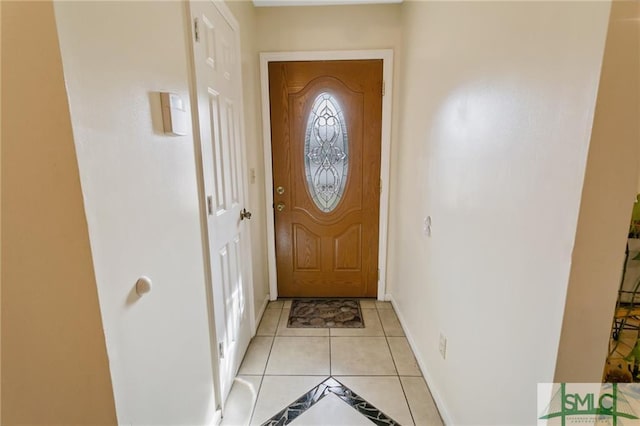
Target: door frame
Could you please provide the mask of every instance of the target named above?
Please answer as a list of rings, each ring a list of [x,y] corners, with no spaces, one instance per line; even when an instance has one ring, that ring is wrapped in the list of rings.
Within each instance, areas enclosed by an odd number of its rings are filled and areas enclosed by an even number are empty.
[[[198,197],[200,212],[200,224],[205,274],[205,287],[206,299],[209,321],[209,329],[212,367],[214,380],[214,391],[216,410],[214,417],[214,424],[218,423],[224,409],[225,402],[222,397],[221,381],[223,380],[219,367],[221,356],[218,340],[213,288],[214,287],[210,257],[210,248],[207,203],[207,197],[204,180],[204,161],[202,153],[202,138],[200,132],[200,123],[198,111],[199,103],[196,79],[194,25],[191,19],[191,2],[197,0],[186,0],[185,5],[185,24],[188,49],[188,58],[187,65],[188,69],[189,97],[196,169],[196,177]],[[240,26],[233,14],[223,0],[209,0],[229,24],[234,31],[237,51],[238,55],[236,63],[240,85],[238,104],[239,124],[239,133],[238,138],[241,150],[241,168],[240,172],[243,195],[242,203],[249,209],[249,191],[246,171],[248,167],[245,133],[245,118],[244,99],[242,79]],[[246,283],[247,293],[245,309],[249,310],[249,329],[252,336],[255,332],[256,328],[255,301],[253,283],[253,271],[251,255],[251,227],[247,224],[245,233],[248,244],[242,244],[241,258],[248,260],[243,263],[242,274],[243,283]]]
[[[378,300],[386,300],[387,240],[388,236],[390,159],[391,131],[391,115],[393,95],[393,49],[388,49],[374,50],[316,51],[267,52],[260,53],[261,100],[262,107],[263,150],[265,173],[265,201],[267,224],[267,247],[270,300],[276,300],[278,296],[275,241],[275,221],[273,205],[273,176],[272,163],[271,120],[269,96],[269,83],[268,66],[269,62],[288,61],[352,60],[362,60],[381,59],[383,63],[383,70],[384,92],[382,102],[381,157],[380,173],[381,185],[379,228],[379,241],[378,264],[379,271],[378,286]]]

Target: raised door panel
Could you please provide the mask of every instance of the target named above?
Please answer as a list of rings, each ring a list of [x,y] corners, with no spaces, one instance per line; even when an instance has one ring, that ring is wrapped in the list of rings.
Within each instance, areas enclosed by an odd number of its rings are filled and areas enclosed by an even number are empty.
[[[361,270],[362,256],[362,224],[354,224],[341,234],[336,237],[334,241],[334,267],[336,271],[347,271],[358,272]]]
[[[293,236],[294,245],[293,249],[294,257],[294,271],[319,271],[321,263],[320,257],[321,251],[321,238],[303,226],[296,223],[293,227],[294,238]]]
[[[209,88],[209,126],[211,138],[210,145],[207,150],[210,154],[212,172],[210,176],[211,181],[210,186],[213,190],[212,196],[216,214],[220,214],[227,210],[224,166],[223,155],[223,139],[221,121],[221,116],[219,94],[211,88]]]

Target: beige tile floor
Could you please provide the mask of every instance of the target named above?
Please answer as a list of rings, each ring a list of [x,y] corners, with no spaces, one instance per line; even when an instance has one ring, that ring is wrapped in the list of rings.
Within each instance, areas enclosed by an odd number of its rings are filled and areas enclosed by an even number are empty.
[[[442,425],[442,421],[393,308],[390,303],[371,300],[361,300],[365,329],[290,329],[286,327],[291,301],[279,300],[269,304],[246,354],[226,404],[222,425],[234,426],[262,424],[310,390],[331,376],[401,425],[416,425],[421,426]],[[329,394],[290,423],[296,425],[351,426],[373,424],[367,418],[333,394]]]

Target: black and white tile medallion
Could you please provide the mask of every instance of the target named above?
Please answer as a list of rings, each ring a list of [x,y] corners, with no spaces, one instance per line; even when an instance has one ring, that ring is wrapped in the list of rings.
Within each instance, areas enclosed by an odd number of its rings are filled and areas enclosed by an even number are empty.
[[[331,376],[325,380],[265,422],[262,426],[282,426],[290,424],[298,417],[329,394],[333,394],[378,426],[399,425],[396,421],[391,418],[338,381]]]

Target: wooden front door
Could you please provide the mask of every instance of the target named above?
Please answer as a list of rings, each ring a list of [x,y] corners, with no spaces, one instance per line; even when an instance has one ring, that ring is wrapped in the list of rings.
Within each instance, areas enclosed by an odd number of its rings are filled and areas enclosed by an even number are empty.
[[[377,297],[378,269],[378,247],[383,66],[382,60],[271,62],[269,68],[275,228],[276,236],[276,260],[279,297]]]

